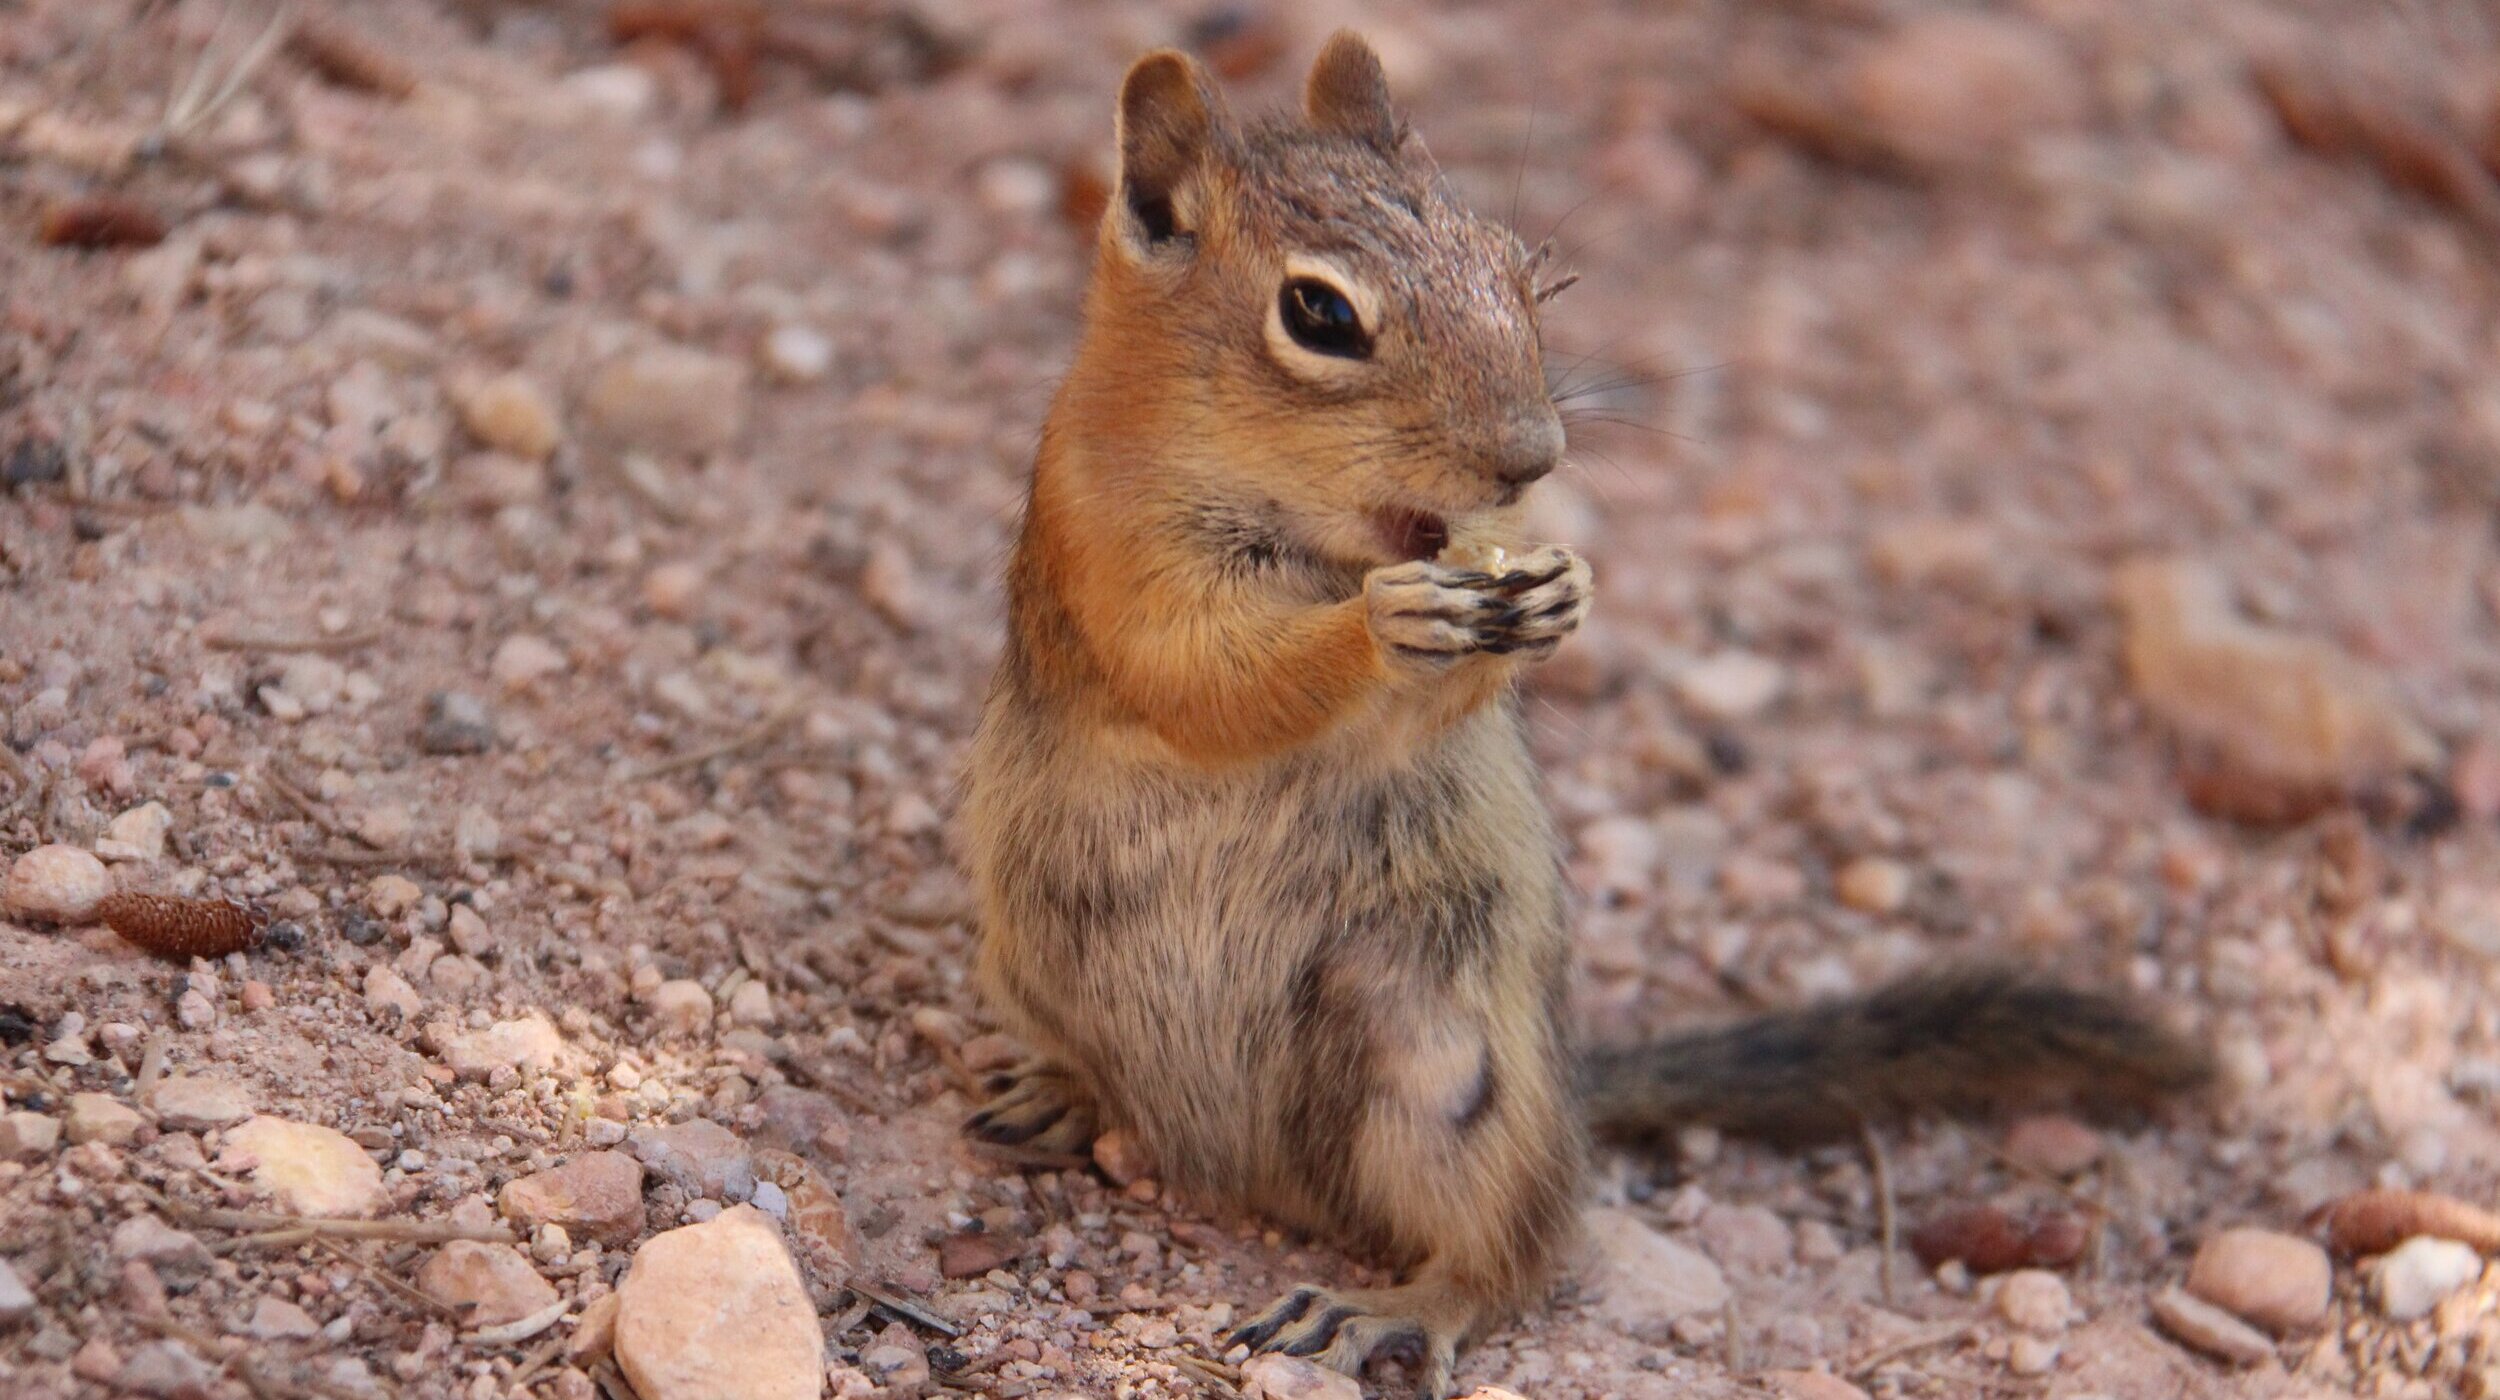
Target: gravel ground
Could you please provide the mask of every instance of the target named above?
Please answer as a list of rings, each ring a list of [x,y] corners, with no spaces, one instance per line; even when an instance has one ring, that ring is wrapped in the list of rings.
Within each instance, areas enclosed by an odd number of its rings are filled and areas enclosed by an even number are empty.
[[[1543,531],[1595,560],[1597,617],[1535,681],[1528,707],[1583,893],[1581,1015],[1597,1039],[1865,986],[1898,970],[1983,951],[2153,993],[2220,1046],[2224,1092],[2154,1119],[2089,1129],[2061,1116],[1914,1124],[1802,1154],[1700,1135],[1603,1164],[1599,1247],[1543,1312],[1489,1338],[1462,1374],[1530,1396],[2500,1395],[2500,1233],[2466,1209],[2500,1184],[2500,21],[2470,0],[2387,6],[1850,0],[1595,7],[1320,3],[1267,10],[920,0],[311,6],[290,35],[252,3],[26,0],[0,24],[0,858],[57,843],[13,875],[0,955],[0,1394],[455,1397],[792,1394],[772,1346],[823,1334],[830,1394],[1223,1394],[1238,1377],[1212,1341],[1238,1312],[1304,1276],[1359,1282],[1363,1264],[1174,1197],[1114,1143],[1086,1162],[1003,1163],[956,1138],[970,1078],[1012,1056],[965,986],[968,901],[946,839],[955,770],[1000,633],[995,575],[1049,389],[1069,350],[1121,66],[1157,42],[1198,46],[1246,101],[1281,101],[1330,27],[1362,24],[1451,179],[1583,276],[1550,317],[1557,368],[1575,394],[1575,468],[1542,487]],[[105,886],[256,905],[259,946],[189,963],[149,956],[92,911]],[[182,929],[124,903],[104,911],[146,943]]]

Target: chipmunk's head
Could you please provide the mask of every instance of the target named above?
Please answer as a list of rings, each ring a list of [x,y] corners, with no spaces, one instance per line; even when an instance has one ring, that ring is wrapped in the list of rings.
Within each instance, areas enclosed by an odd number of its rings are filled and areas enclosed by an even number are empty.
[[[1173,50],[1148,54],[1128,72],[1119,100],[1119,179],[1102,228],[1092,312],[1094,336],[1117,336],[1112,368],[1179,415],[1158,424],[1174,443],[1161,457],[1238,504],[1265,512],[1304,549],[1360,565],[1435,555],[1453,532],[1504,512],[1561,458],[1565,434],[1545,377],[1539,334],[1538,259],[1509,231],[1465,209],[1392,105],[1379,59],[1358,35],[1338,32],[1308,74],[1301,117],[1235,123],[1197,62]]]

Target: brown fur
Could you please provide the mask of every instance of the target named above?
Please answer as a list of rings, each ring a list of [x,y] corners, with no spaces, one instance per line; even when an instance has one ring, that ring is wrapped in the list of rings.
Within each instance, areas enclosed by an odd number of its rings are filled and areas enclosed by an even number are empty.
[[[1408,1267],[1407,1284],[1361,1293],[1298,1289],[1241,1331],[1241,1340],[1355,1370],[1382,1345],[1420,1347],[1427,1393],[1445,1394],[1459,1343],[1542,1292],[1573,1234],[1587,1148],[1581,1077],[1562,1022],[1569,948],[1557,845],[1509,693],[1519,665],[1547,654],[1587,608],[1589,571],[1570,551],[1519,539],[1516,501],[1561,447],[1538,344],[1535,258],[1457,203],[1392,108],[1369,48],[1341,33],[1312,70],[1302,121],[1234,122],[1193,61],[1167,51],[1139,61],[1120,96],[1121,181],[1106,212],[1080,351],[1047,422],[1010,579],[1010,639],[973,753],[964,820],[984,931],[977,972],[994,1006],[1042,1057],[998,1081],[970,1130],[995,1141],[1080,1153],[1107,1127],[1131,1129],[1178,1187],[1255,1209]],[[1694,1067],[1705,1094],[1655,1099],[1675,1115],[1703,1116],[1747,1100],[1746,1043],[1719,1038],[1599,1063],[1596,1087],[1616,1126],[1657,1127],[1637,1084]],[[1284,328],[1279,297],[1311,275],[1344,287],[1371,339],[1362,359],[1318,355]],[[1448,541],[1447,561],[1507,550],[1504,569],[1425,559]]]

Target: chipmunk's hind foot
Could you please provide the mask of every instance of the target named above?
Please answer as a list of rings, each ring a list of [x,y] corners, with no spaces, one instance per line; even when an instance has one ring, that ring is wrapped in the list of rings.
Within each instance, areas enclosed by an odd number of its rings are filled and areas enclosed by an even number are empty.
[[[1247,1345],[1251,1350],[1303,1357],[1357,1378],[1373,1356],[1399,1348],[1413,1349],[1420,1371],[1416,1392],[1420,1400],[1447,1400],[1456,1393],[1454,1379],[1457,1351],[1465,1329],[1463,1323],[1431,1320],[1413,1288],[1337,1291],[1307,1284],[1289,1291],[1258,1316],[1226,1336],[1225,1346]]]
[[[999,1145],[1076,1156],[1088,1154],[1100,1128],[1092,1099],[1064,1069],[1038,1058],[988,1078],[982,1086],[994,1096],[966,1120],[965,1130],[976,1139]]]

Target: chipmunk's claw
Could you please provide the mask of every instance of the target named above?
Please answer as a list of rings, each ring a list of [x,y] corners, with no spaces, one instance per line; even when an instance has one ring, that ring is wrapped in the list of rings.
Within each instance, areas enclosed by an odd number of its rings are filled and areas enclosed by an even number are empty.
[[[1080,1156],[1089,1151],[1098,1131],[1092,1102],[1063,1070],[1037,1059],[983,1081],[994,1097],[966,1119],[965,1131],[975,1138],[998,1145]]]

